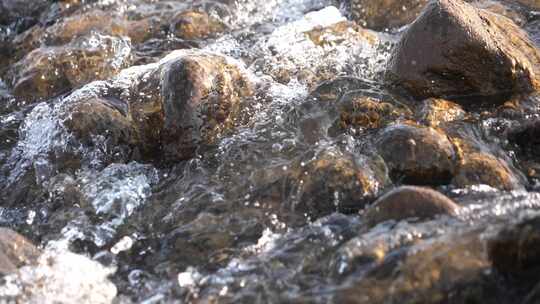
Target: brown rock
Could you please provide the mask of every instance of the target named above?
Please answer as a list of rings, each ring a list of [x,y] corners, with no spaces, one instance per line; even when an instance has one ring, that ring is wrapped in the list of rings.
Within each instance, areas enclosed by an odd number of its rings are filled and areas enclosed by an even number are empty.
[[[35,262],[39,256],[40,252],[31,242],[21,235],[11,229],[5,228],[0,228],[0,274],[3,275],[14,272],[18,268],[27,264]]]
[[[339,100],[337,105],[340,117],[337,123],[338,127],[343,130],[351,127],[355,128],[370,129],[378,129],[396,121],[401,118],[403,119],[411,116],[410,110],[402,106],[400,107],[388,102],[364,95],[362,92],[353,92],[355,91],[344,94]]]
[[[352,0],[350,6],[351,13],[353,20],[360,24],[360,25],[371,29],[380,30],[396,28],[406,25],[413,21],[420,13],[428,0],[381,0],[377,1],[365,0]]]
[[[186,11],[178,14],[172,19],[171,32],[175,34],[178,37],[185,39],[201,39],[213,36],[222,32],[226,29],[226,25],[216,18],[201,11]]]
[[[453,102],[442,99],[431,98],[424,101],[417,115],[419,120],[429,126],[436,127],[442,123],[462,119],[465,117],[466,113],[461,106]]]
[[[408,218],[417,218],[422,220],[431,218],[441,214],[456,215],[460,207],[449,198],[437,191],[424,187],[402,186],[387,193],[375,201],[373,205],[369,207],[365,215],[366,220],[370,226],[389,220],[394,220],[398,221]]]
[[[492,102],[499,99],[503,99],[514,93],[533,91],[539,87],[540,53],[525,33],[510,20],[505,17],[476,8],[460,0],[434,0],[429,3],[422,14],[403,35],[399,44],[395,47],[387,71],[387,78],[392,84],[403,88],[416,98],[439,97],[466,102],[462,98],[474,96],[498,96],[501,98],[492,98]]]
[[[456,174],[451,182],[458,187],[463,187],[480,184],[485,184],[495,188],[506,190],[512,190],[522,188],[522,186],[518,178],[504,161],[488,153],[476,152],[478,153],[465,154],[462,159],[458,164],[456,170]]]
[[[351,213],[356,212],[375,199],[379,193],[388,183],[384,164],[371,160],[361,160],[348,153],[330,150],[326,150],[307,160],[303,161],[293,167],[289,176],[292,181],[299,184],[296,194],[298,201],[293,210],[301,214],[306,213],[313,219],[335,212]]]
[[[44,41],[48,46],[61,45],[71,42],[75,38],[89,35],[93,31],[108,35],[124,35],[128,32],[125,27],[125,21],[114,15],[98,10],[94,10],[68,17],[49,27],[45,30]]]
[[[391,178],[398,180],[402,178],[403,182],[417,184],[446,184],[451,178],[453,173],[454,161],[456,156],[452,144],[444,134],[432,128],[402,124],[388,126],[380,134],[376,142],[376,148],[385,161],[390,171]]]
[[[131,58],[131,46],[128,40],[97,34],[79,38],[64,46],[54,47],[42,47],[31,52],[11,67],[7,74],[7,78],[12,87],[15,96],[31,99],[38,99],[47,98],[72,89],[92,81],[111,77],[127,65]]]
[[[242,99],[252,94],[251,84],[247,76],[236,64],[231,62],[228,58],[206,52],[187,52],[184,56],[167,63],[162,67],[163,75],[161,87],[163,124],[163,131],[161,135],[165,156],[177,159],[189,158],[200,143],[211,144],[219,135],[228,130],[235,124],[235,120],[239,113]]]
[[[123,102],[119,100],[94,98],[76,103],[69,106],[64,118],[64,125],[78,138],[83,142],[91,145],[93,136],[103,136],[107,144],[114,147],[124,144],[132,146],[138,143],[138,135],[129,116],[129,113],[122,109]]]

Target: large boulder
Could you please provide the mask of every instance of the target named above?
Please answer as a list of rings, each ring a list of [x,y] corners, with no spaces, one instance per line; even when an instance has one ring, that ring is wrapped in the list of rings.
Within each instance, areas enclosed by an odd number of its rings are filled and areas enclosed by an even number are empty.
[[[479,9],[460,0],[437,0],[429,3],[423,13],[407,30],[394,50],[387,71],[387,78],[390,83],[407,91],[415,98],[442,97],[453,100],[464,100],[473,96],[497,96],[503,99],[514,93],[534,91],[540,87],[540,52],[526,34],[508,18]]]

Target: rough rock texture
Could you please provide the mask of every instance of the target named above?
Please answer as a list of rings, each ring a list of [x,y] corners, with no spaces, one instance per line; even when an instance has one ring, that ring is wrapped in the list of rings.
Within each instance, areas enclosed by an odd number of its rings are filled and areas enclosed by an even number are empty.
[[[456,170],[456,174],[452,182],[455,185],[459,187],[464,187],[472,185],[483,184],[496,188],[504,190],[512,190],[522,188],[519,180],[504,161],[488,153],[472,153],[465,156],[458,164]]]
[[[430,188],[409,186],[402,186],[391,191],[376,200],[374,204],[367,209],[365,216],[369,225],[374,225],[381,222],[389,220],[395,220],[397,221],[408,218],[417,218],[421,220],[431,218],[441,214],[454,215],[457,213],[460,207],[450,199],[441,193]]]
[[[508,274],[523,279],[534,279],[538,280],[540,267],[540,218],[532,218],[515,225],[506,228],[499,232],[496,236],[489,240],[487,246],[489,258],[492,262],[494,267],[503,274]]]
[[[367,0],[350,0],[350,12],[353,19],[361,25],[371,29],[380,30],[396,28],[406,25],[413,21],[423,9],[428,0],[381,0],[377,1]]]
[[[39,256],[40,252],[30,241],[16,232],[7,228],[0,228],[0,275],[5,275],[14,272],[20,267],[35,262]]]
[[[416,115],[419,120],[427,125],[432,127],[436,127],[442,123],[448,122],[456,120],[463,119],[466,115],[466,113],[461,106],[453,102],[442,99],[431,98],[424,101]]]
[[[391,123],[403,118],[408,118],[411,114],[410,110],[404,107],[399,107],[383,100],[379,100],[368,96],[363,95],[363,92],[353,92],[344,94],[337,103],[337,107],[339,112],[339,119],[336,123],[336,127],[343,130],[349,128],[376,129],[384,127]]]
[[[212,143],[215,137],[232,126],[239,112],[242,98],[252,95],[251,85],[245,73],[223,56],[201,52],[192,54],[166,64],[163,69],[162,89],[163,103],[162,107],[163,115],[163,128],[162,139],[166,155],[175,158],[181,158],[189,157],[200,143]]]
[[[380,133],[376,143],[377,150],[385,161],[390,171],[390,175],[395,181],[402,180],[403,182],[417,184],[442,184],[446,183],[451,179],[453,172],[455,156],[455,152],[452,144],[444,134],[432,128],[403,124],[388,126]]]
[[[394,50],[387,71],[387,78],[390,83],[403,88],[416,98],[441,97],[457,101],[462,97],[503,95],[499,98],[515,93],[532,91],[540,87],[540,53],[525,33],[507,18],[478,9],[460,0],[438,0],[430,2],[424,12],[407,30]]]

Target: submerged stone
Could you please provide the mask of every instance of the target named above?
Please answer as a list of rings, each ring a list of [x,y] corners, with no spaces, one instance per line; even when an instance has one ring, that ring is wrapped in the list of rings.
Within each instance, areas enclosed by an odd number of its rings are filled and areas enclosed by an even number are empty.
[[[409,218],[416,218],[420,220],[428,219],[443,214],[454,216],[458,212],[460,207],[453,201],[443,194],[430,188],[409,186],[402,186],[391,191],[376,200],[366,211],[365,217],[369,225],[372,225],[389,220],[393,220],[397,221]]]
[[[445,184],[449,182],[454,173],[454,163],[456,156],[453,146],[445,134],[440,132],[433,128],[403,124],[398,124],[387,127],[381,131],[375,143],[377,150],[385,161],[390,171],[391,178],[397,181],[402,181],[406,183],[429,185]]]

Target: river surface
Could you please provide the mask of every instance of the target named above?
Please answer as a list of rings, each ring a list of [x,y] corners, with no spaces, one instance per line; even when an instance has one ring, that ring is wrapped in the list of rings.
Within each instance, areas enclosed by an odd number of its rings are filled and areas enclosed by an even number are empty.
[[[392,46],[399,39],[400,29],[383,32],[364,30],[361,35],[327,34],[319,45],[306,33],[347,20],[346,7],[328,0],[241,0],[218,3],[205,2],[211,12],[229,27],[217,37],[186,42],[169,35],[141,43],[117,42],[111,64],[120,64],[128,52],[138,58],[108,80],[91,82],[52,98],[39,101],[15,99],[5,82],[0,81],[0,185],[4,193],[0,207],[0,225],[10,227],[27,236],[47,252],[66,249],[100,263],[88,265],[69,255],[62,256],[76,274],[80,264],[82,277],[97,281],[97,289],[117,289],[116,303],[392,303],[463,302],[463,284],[476,287],[482,301],[471,290],[471,303],[501,303],[524,295],[522,290],[494,274],[485,252],[485,241],[506,226],[539,214],[540,196],[537,180],[523,177],[517,190],[503,191],[483,184],[461,188],[450,185],[433,186],[463,207],[456,217],[442,216],[426,221],[410,220],[382,222],[374,227],[367,226],[362,209],[351,211],[341,205],[346,195],[337,188],[330,195],[314,189],[333,179],[333,170],[322,177],[312,170],[320,159],[351,159],[363,169],[376,194],[402,183],[379,171],[380,156],[373,149],[373,131],[353,128],[342,133],[318,131],[332,129],[332,111],[310,101],[319,82],[337,77],[355,78],[353,88],[340,89],[340,94],[353,90],[400,105],[399,99],[384,89],[382,77]],[[62,106],[82,96],[91,96],[108,85],[129,91],[131,82],[161,63],[181,55],[187,47],[228,56],[245,70],[256,89],[233,132],[222,134],[214,144],[199,148],[193,158],[164,165],[112,156],[102,146],[81,144],[59,123]],[[514,168],[519,163],[516,148],[499,140],[500,131],[519,123],[518,119],[481,114],[479,109],[460,129],[485,150],[493,151]],[[87,10],[98,9],[131,17],[162,13],[157,1],[99,1],[84,4]],[[314,84],[299,77],[301,70],[324,71]],[[24,291],[6,283],[0,289],[6,299]],[[50,288],[50,296],[70,302],[67,291]],[[67,163],[65,155],[79,155],[79,162],[75,169]],[[199,1],[175,2],[171,7],[200,5]],[[90,292],[89,303],[102,301],[100,292]],[[533,38],[540,39],[534,20],[528,25]],[[106,34],[96,33],[92,43],[103,44]],[[52,276],[47,282],[52,285],[63,276]],[[527,117],[539,117],[534,106]],[[310,209],[306,204],[331,207]],[[284,70],[291,74],[280,78]]]

